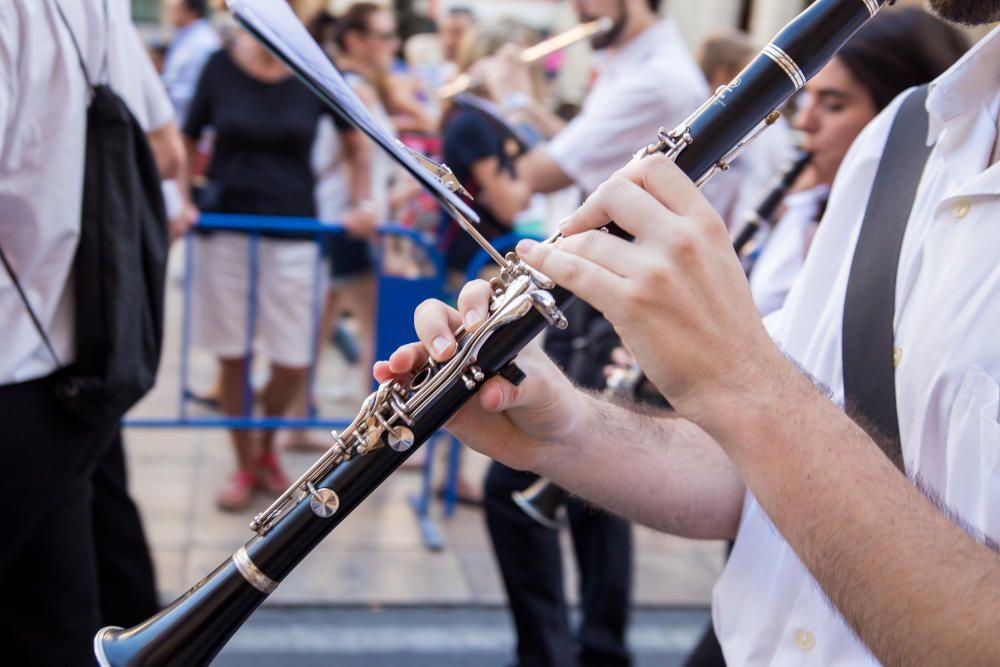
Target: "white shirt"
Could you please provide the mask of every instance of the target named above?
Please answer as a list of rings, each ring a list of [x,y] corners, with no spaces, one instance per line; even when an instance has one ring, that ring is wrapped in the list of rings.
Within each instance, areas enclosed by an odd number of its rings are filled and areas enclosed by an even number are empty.
[[[749,282],[752,296],[762,317],[780,309],[805,261],[807,236],[811,225],[817,221],[822,204],[829,194],[829,185],[820,185],[809,189],[790,194],[783,199],[784,212],[770,232],[762,231],[761,237],[762,249],[749,276]]]
[[[162,79],[174,108],[179,124],[183,124],[189,104],[193,96],[202,70],[209,56],[223,46],[216,31],[206,19],[199,19],[176,31],[164,59]]]
[[[351,207],[350,176],[350,166],[347,161],[347,155],[339,131],[330,117],[325,116],[320,119],[311,158],[312,167],[317,179],[315,191],[318,220],[328,223],[338,223]],[[373,205],[373,212],[379,221],[386,221],[390,217],[389,204],[389,186],[392,173],[393,163],[386,153],[372,144],[370,164],[370,200]],[[369,110],[385,131],[392,135],[396,133],[389,115],[383,104],[379,103]],[[345,79],[353,88],[363,84],[364,80],[357,73],[347,73]],[[366,136],[362,141],[371,142]]]
[[[62,362],[73,360],[70,272],[80,228],[86,115],[89,94],[69,32],[60,20],[53,0],[4,0],[0,5],[0,243],[15,269]],[[61,5],[81,47],[91,78],[99,78],[106,43],[109,47],[107,79],[145,128],[159,129],[171,119],[172,110],[141,41],[131,22],[127,0],[109,0],[106,27],[102,0],[62,0]],[[0,270],[0,385],[43,376],[55,368],[6,271]]]
[[[727,172],[715,175],[703,188],[703,192],[723,218],[729,228],[746,219],[747,215],[758,207],[762,199],[774,184],[775,177],[783,172],[793,160],[795,152],[791,130],[784,118],[780,119],[754,139],[736,159],[732,161]]]
[[[702,73],[690,55],[674,22],[666,18],[643,31],[619,48],[595,53],[597,79],[585,100],[581,112],[546,145],[547,152],[566,174],[586,192],[592,192],[614,172],[626,165],[638,150],[656,141],[659,127],[672,128],[683,120],[708,98],[708,89]]]
[[[969,523],[995,539],[1000,538],[1000,388],[1000,163],[987,167],[996,136],[1000,89],[1000,28],[993,32],[935,82],[927,102],[931,117],[929,139],[936,141],[914,204],[902,247],[896,288],[895,343],[901,355],[896,374],[896,391],[903,456],[908,474],[918,476]],[[748,493],[734,552],[714,592],[714,623],[729,665],[871,665],[877,662],[859,642],[755,500]],[[843,402],[841,325],[850,261],[879,159],[900,100],[896,101],[860,135],[839,171],[826,215],[798,280],[771,330],[777,340],[802,366],[831,388],[837,401]]]

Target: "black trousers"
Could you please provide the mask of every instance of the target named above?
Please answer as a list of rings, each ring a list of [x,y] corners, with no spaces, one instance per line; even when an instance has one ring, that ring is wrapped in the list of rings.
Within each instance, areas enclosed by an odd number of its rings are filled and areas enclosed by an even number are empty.
[[[5,664],[41,665],[93,665],[92,638],[103,624],[132,625],[158,609],[151,561],[137,510],[128,497],[120,433],[117,423],[98,426],[83,423],[65,411],[53,396],[54,384],[48,377],[25,383],[0,387],[0,475],[0,501],[4,510],[4,538],[0,550],[0,638]]]
[[[484,500],[487,525],[506,590],[517,634],[517,667],[567,667],[572,665],[610,667],[631,665],[631,659],[624,642],[630,604],[632,546],[630,524],[572,499],[567,508],[575,555],[580,571],[581,625],[576,636],[571,632],[563,583],[563,572],[558,532],[542,526],[526,515],[511,499],[511,492],[525,488],[537,479],[535,475],[514,470],[494,462],[487,475]]]

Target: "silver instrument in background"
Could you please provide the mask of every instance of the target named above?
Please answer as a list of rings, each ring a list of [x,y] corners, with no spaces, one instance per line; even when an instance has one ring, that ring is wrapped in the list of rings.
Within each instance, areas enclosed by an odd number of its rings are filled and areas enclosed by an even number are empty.
[[[524,64],[530,64],[538,61],[556,52],[583,40],[608,31],[614,26],[613,21],[606,16],[596,20],[578,25],[568,30],[542,41],[537,44],[522,51],[519,58]],[[453,80],[439,88],[437,92],[439,99],[446,100],[484,83],[480,78],[466,74],[461,74]]]

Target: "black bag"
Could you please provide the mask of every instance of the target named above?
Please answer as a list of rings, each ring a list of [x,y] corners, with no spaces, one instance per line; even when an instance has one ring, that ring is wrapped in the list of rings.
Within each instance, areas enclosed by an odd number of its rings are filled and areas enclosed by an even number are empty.
[[[154,385],[162,345],[164,295],[167,246],[167,220],[156,163],[144,132],[122,99],[107,85],[92,86],[93,97],[88,112],[86,157],[80,239],[74,262],[77,361],[66,371],[65,390],[68,406],[80,416],[119,418]]]

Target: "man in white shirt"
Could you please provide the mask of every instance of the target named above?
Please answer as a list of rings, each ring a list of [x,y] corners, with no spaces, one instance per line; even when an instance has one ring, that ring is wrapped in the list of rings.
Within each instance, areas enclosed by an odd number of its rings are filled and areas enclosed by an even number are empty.
[[[88,107],[91,97],[87,79],[110,83],[148,133],[161,174],[169,176],[184,163],[170,105],[131,20],[126,0],[7,0],[0,7],[0,244],[53,348],[48,350],[7,270],[0,268],[0,311],[4,325],[0,333],[0,403],[8,410],[0,436],[0,464],[8,477],[0,489],[6,509],[5,546],[0,552],[0,635],[6,659],[16,664],[90,664],[90,641],[104,611],[111,613],[117,602],[156,606],[151,567],[135,508],[127,498],[120,444],[115,433],[95,430],[69,418],[51,395],[54,373],[74,360],[74,320],[94,314],[74,313],[72,267],[80,233]],[[143,563],[122,563],[124,554],[134,554]]]
[[[838,439],[864,451],[864,440],[834,407],[843,399],[841,321],[851,256],[886,136],[900,105],[898,99],[863,132],[845,161],[811,253],[783,308],[767,324],[778,345],[831,391],[834,402],[813,400],[802,417],[804,379],[789,368],[758,319],[720,218],[686,178],[667,160],[656,157],[631,166],[603,186],[563,228],[570,238],[554,247],[522,243],[520,257],[605,311],[650,377],[684,418],[647,418],[578,393],[532,349],[520,357],[529,377],[519,388],[495,379],[450,424],[463,441],[516,467],[533,469],[594,502],[667,531],[692,537],[732,537],[739,530],[734,553],[714,593],[714,622],[729,663],[742,665],[937,664],[990,664],[976,638],[992,632],[996,614],[965,615],[961,595],[994,580],[987,569],[980,578],[956,580],[953,589],[935,573],[955,571],[943,559],[920,562],[921,543],[892,542],[857,530],[857,524],[877,532],[881,515],[889,535],[913,535],[905,507],[888,504],[904,497],[884,455],[866,457],[880,465],[845,479],[827,477]],[[974,537],[1000,538],[1000,352],[994,336],[1000,325],[1000,284],[995,249],[1000,241],[1000,170],[998,144],[1000,29],[994,31],[932,85],[927,104],[933,148],[916,197],[899,259],[894,318],[897,409],[905,470],[931,498],[939,499]],[[447,358],[454,348],[447,320],[481,322],[487,288],[475,282],[460,299],[461,315],[429,302],[417,314],[418,333],[436,358]],[[931,0],[932,7],[945,18],[978,25],[1000,20],[1000,2]],[[870,514],[817,505],[811,494],[830,499],[837,485],[845,485],[873,504]],[[415,345],[376,365],[377,378],[404,373],[427,354]],[[633,246],[592,230],[611,218],[637,237]],[[869,588],[884,602],[906,601],[889,610],[865,602]],[[925,631],[940,642],[914,641],[911,649],[906,640]],[[966,542],[956,542],[954,554],[965,559],[972,550]],[[954,629],[964,642],[948,641],[940,627]],[[938,598],[918,594],[931,581]],[[938,520],[929,530],[948,535]],[[893,494],[870,482],[878,476]],[[884,550],[865,548],[869,538]],[[928,516],[923,501],[913,507]],[[792,535],[797,551],[782,539]]]
[[[164,60],[162,79],[174,108],[177,121],[182,124],[202,70],[209,56],[221,47],[221,40],[207,18],[208,0],[165,0],[165,16],[175,30]]]
[[[593,38],[595,78],[579,114],[567,123],[533,101],[527,67],[517,58],[517,49],[507,49],[484,70],[492,92],[513,119],[532,123],[549,139],[516,161],[516,175],[535,193],[551,193],[575,184],[586,193],[593,192],[608,176],[628,162],[637,150],[655,141],[658,128],[677,125],[707,98],[709,91],[706,79],[691,55],[674,20],[658,16],[659,0],[577,0],[576,7],[582,23],[608,17],[614,21],[612,29]],[[712,184],[708,196],[719,208],[728,211],[738,197],[740,178]]]

